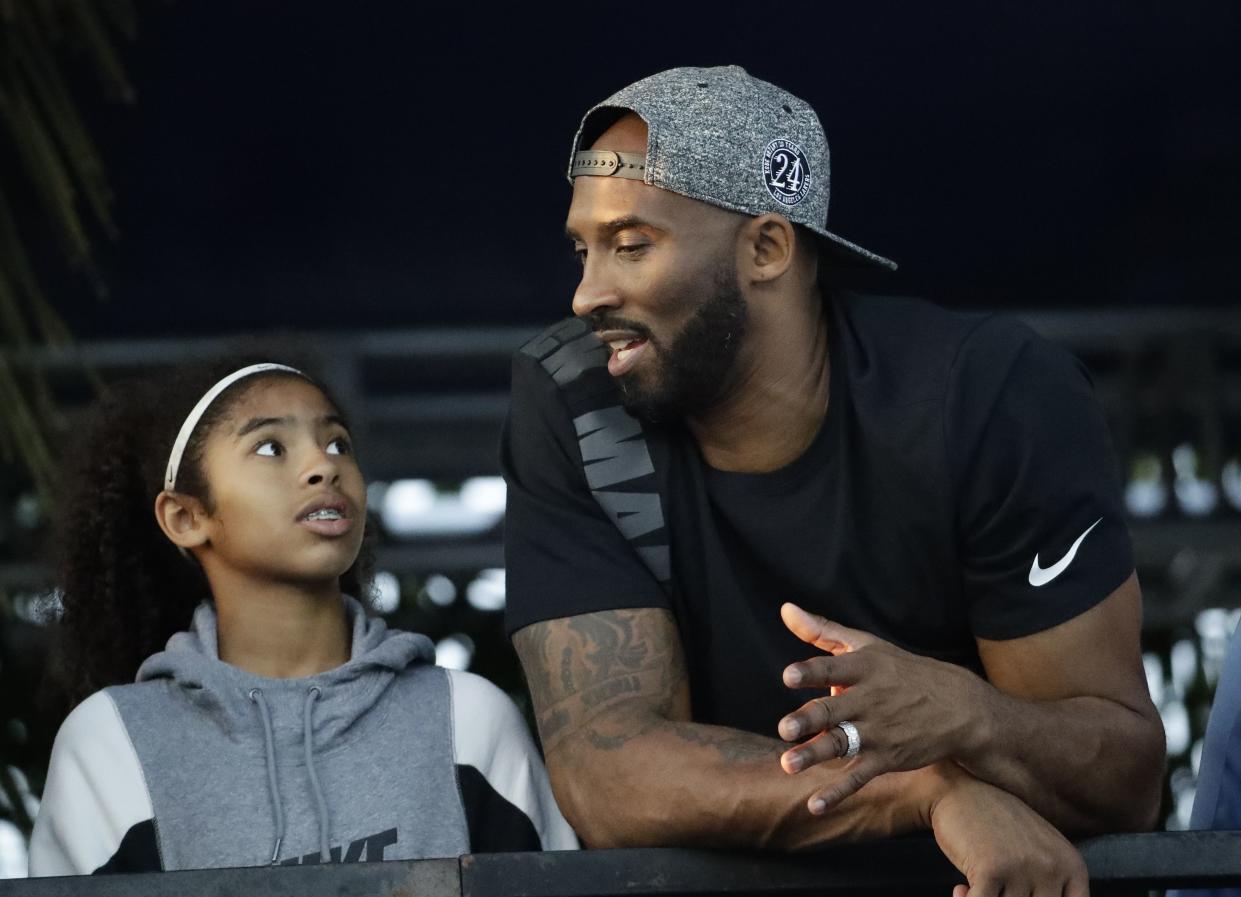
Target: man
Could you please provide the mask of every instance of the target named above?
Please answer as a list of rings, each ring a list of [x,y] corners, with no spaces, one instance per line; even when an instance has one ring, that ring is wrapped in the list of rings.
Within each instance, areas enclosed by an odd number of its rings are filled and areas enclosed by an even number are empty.
[[[827,231],[828,152],[817,115],[797,97],[732,68],[671,70],[637,82],[586,114],[573,148],[567,233],[584,267],[570,318],[517,352],[502,461],[508,481],[508,623],[530,684],[553,787],[566,815],[590,846],[680,844],[802,847],[930,827],[977,894],[1085,892],[1081,859],[1055,827],[1073,834],[1150,827],[1158,810],[1163,732],[1145,689],[1139,646],[1141,603],[1106,430],[1083,370],[1072,358],[1011,319],[951,313],[917,301],[854,296],[820,286],[842,264],[893,264]]]

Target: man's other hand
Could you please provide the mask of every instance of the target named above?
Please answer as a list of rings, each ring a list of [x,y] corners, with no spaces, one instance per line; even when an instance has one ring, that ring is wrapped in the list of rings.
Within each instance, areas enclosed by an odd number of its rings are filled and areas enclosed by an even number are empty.
[[[956,885],[952,897],[997,897],[1014,894],[1050,897],[1089,897],[1088,871],[1079,852],[1061,833],[1019,799],[1002,790],[982,782],[946,764],[940,764],[954,781],[931,808],[931,825],[938,844],[950,861],[965,875],[969,885]]]
[[[829,787],[813,794],[808,801],[812,813],[823,813],[882,773],[918,769],[965,751],[971,736],[984,682],[964,668],[907,652],[863,631],[847,628],[787,603],[780,608],[783,621],[794,634],[828,654],[788,666],[782,677],[789,688],[817,688],[829,693],[813,699],[780,721],[779,734],[786,741],[803,741],[780,757],[784,770],[792,774],[846,755],[848,740],[840,724],[847,721],[857,728],[861,749]]]

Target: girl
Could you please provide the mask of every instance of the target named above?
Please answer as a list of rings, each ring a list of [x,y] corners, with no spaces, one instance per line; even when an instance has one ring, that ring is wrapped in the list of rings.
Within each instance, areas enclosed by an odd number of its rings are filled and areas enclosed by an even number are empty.
[[[32,876],[455,856],[469,852],[576,847],[576,839],[554,803],[543,767],[516,707],[484,678],[434,667],[434,648],[425,636],[388,629],[341,589],[358,590],[366,493],[342,414],[319,383],[290,366],[257,363],[181,388],[132,386],[101,405],[73,479],[66,519],[61,631],[67,674],[85,700],[67,717],[57,736],[30,848]]]

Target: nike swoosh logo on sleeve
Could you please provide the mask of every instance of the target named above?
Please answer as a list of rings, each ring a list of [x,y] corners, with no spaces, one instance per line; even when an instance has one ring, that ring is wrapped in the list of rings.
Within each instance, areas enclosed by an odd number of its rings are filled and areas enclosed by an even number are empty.
[[[1045,569],[1040,567],[1037,553],[1029,573],[1028,582],[1035,587],[1039,587],[1047,584],[1059,576],[1072,562],[1081,544],[1088,534],[1100,523],[1103,518],[1099,518],[1077,538],[1066,554],[1056,563]]]

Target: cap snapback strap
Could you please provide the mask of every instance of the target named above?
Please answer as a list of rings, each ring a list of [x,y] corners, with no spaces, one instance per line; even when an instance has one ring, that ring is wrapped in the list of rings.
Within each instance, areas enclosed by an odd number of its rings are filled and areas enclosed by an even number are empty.
[[[569,177],[574,178],[581,175],[602,176],[614,176],[639,180],[643,180],[646,163],[644,154],[594,150],[578,151],[574,157]]]

